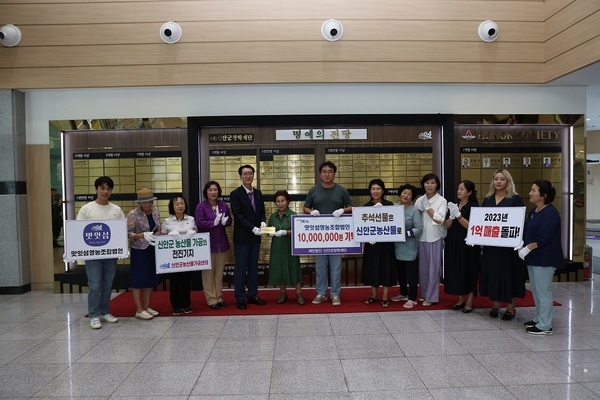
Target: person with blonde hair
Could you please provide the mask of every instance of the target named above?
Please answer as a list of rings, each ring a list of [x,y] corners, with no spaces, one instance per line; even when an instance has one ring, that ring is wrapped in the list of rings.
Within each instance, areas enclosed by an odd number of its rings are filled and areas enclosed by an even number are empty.
[[[500,302],[507,303],[505,312],[501,320],[509,321],[515,318],[516,310],[514,304],[515,298],[523,298],[525,294],[525,267],[513,248],[490,246],[483,246],[483,256],[480,277],[480,295],[489,297],[493,304],[489,315],[492,319],[499,317]],[[481,207],[524,207],[524,202],[515,190],[514,182],[510,173],[505,169],[498,169],[493,175],[489,190],[482,203]]]

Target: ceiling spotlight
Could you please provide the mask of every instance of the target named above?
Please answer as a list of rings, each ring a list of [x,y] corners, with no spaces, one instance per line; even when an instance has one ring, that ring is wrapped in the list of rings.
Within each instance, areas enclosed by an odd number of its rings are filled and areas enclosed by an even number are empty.
[[[329,19],[322,24],[321,31],[322,35],[326,40],[331,41],[337,41],[342,37],[343,33],[343,27],[341,23],[337,20],[333,19]]]
[[[20,29],[16,26],[11,24],[7,24],[0,28],[0,43],[7,47],[14,47],[18,45],[21,40],[22,36]]]
[[[496,40],[499,36],[499,27],[494,21],[490,20],[485,20],[479,25],[478,32],[479,37],[482,41],[487,42],[492,42]]]
[[[180,25],[172,21],[170,21],[163,24],[160,29],[159,34],[164,43],[171,44],[177,43],[180,39],[182,35],[182,30]]]

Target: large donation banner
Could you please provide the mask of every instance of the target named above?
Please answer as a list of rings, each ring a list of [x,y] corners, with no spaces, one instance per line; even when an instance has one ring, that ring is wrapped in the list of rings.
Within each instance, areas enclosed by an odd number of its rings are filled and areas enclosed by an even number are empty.
[[[166,235],[161,235],[156,237],[155,251],[156,261],[156,273],[159,274],[203,270],[211,269],[211,265],[210,242],[209,233],[205,232],[195,234],[191,237],[182,236],[178,238]]]
[[[400,206],[383,206],[381,207],[353,207],[352,213],[355,230],[355,235],[354,239],[358,242],[405,242],[405,234],[404,207]]]
[[[129,256],[129,252],[126,219],[113,219],[111,220],[67,220],[65,224],[65,253],[64,257],[65,261],[72,262],[80,260],[126,258]]]
[[[362,254],[362,244],[355,241],[354,234],[354,226],[352,214],[345,214],[337,218],[329,215],[312,216],[308,215],[292,215],[292,255],[325,255]]]
[[[523,228],[526,210],[526,207],[472,207],[467,232],[466,243],[470,245],[478,245],[502,247],[516,247],[520,245],[522,241]]]

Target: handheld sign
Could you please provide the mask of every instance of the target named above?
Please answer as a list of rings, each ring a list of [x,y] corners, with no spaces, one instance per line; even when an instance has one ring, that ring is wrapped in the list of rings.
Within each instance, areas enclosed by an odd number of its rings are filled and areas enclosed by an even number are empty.
[[[358,242],[402,242],[406,241],[405,234],[404,207],[400,206],[383,206],[381,207],[353,207],[352,212],[355,234],[354,239]]]
[[[109,220],[67,220],[65,224],[65,252],[64,257],[65,261],[72,262],[80,260],[126,258],[129,256],[129,252],[127,232],[127,225],[125,219],[113,219]]]
[[[521,245],[526,208],[524,207],[472,207],[470,215],[466,243],[470,245],[479,245],[501,247],[516,247]]]
[[[313,216],[309,215],[292,215],[292,255],[327,255],[362,254],[362,245],[354,240],[354,227],[352,215],[346,214],[336,218],[330,215]]]
[[[178,238],[166,235],[161,235],[156,237],[155,253],[156,259],[156,273],[159,274],[181,272],[203,270],[211,269],[210,237],[208,232],[195,233],[192,237],[182,236]]]

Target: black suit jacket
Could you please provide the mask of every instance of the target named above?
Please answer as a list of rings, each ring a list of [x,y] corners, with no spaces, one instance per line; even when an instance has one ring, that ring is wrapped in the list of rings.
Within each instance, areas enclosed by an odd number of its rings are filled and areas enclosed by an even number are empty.
[[[232,212],[234,219],[234,230],[233,239],[234,243],[245,244],[250,244],[254,243],[258,240],[260,243],[260,236],[256,236],[252,231],[253,228],[260,227],[261,223],[266,221],[264,200],[261,191],[255,188],[253,189],[254,195],[255,209],[252,208],[250,199],[244,187],[241,186],[231,192],[230,197],[230,203]]]

